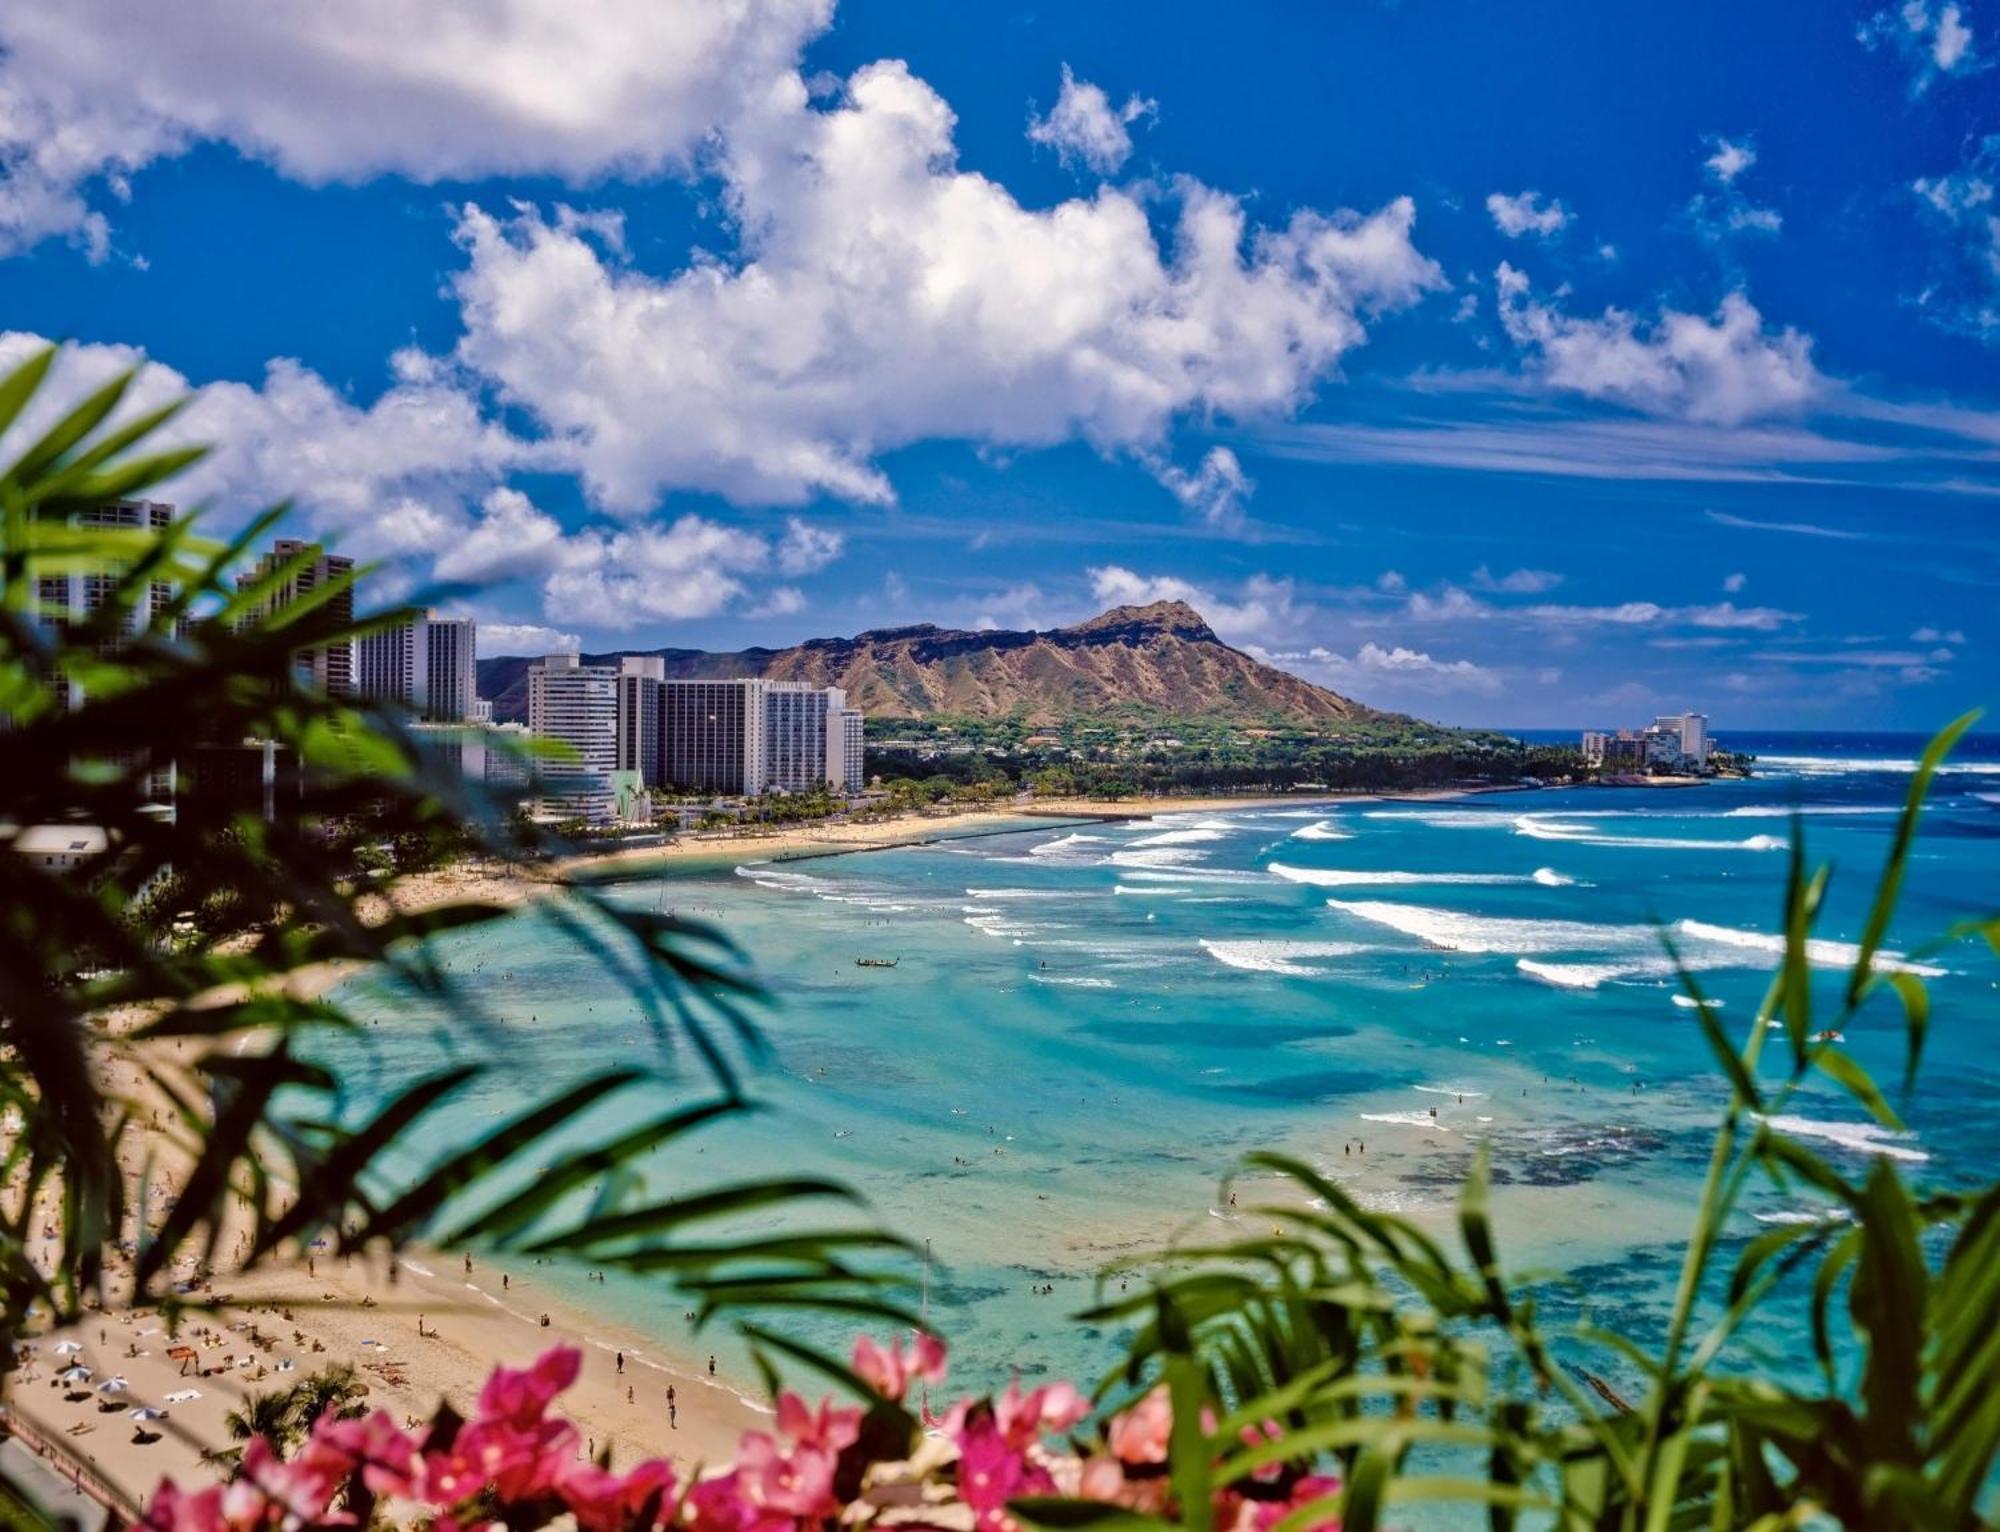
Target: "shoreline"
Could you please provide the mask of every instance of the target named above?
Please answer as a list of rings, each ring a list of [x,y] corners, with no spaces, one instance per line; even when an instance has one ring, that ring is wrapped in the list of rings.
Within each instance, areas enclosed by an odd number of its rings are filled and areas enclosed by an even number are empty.
[[[242,1352],[239,1364],[205,1377],[179,1376],[159,1320],[116,1305],[63,1333],[40,1336],[41,1353],[8,1391],[10,1406],[123,1492],[143,1501],[163,1475],[203,1483],[215,1475],[202,1453],[230,1445],[223,1418],[251,1393],[284,1387],[331,1363],[353,1364],[370,1391],[363,1407],[385,1407],[400,1420],[427,1415],[443,1399],[467,1409],[493,1365],[524,1365],[552,1343],[575,1343],[584,1353],[583,1375],[561,1404],[592,1447],[610,1447],[621,1464],[649,1455],[670,1455],[683,1468],[732,1459],[742,1431],[758,1428],[768,1414],[745,1379],[706,1374],[705,1356],[726,1349],[721,1336],[641,1332],[576,1290],[570,1272],[507,1270],[503,1284],[480,1256],[469,1279],[457,1270],[462,1257],[413,1246],[394,1258],[281,1262],[248,1277],[217,1276],[216,1291],[231,1307],[184,1323],[182,1337],[206,1328],[202,1365]],[[681,840],[673,845],[618,850],[525,870],[470,862],[407,877],[385,897],[406,911],[470,899],[517,907],[560,891],[568,880],[599,882],[717,866],[835,856],[1041,828],[1283,806],[1337,811],[1353,804],[1458,799],[1513,786],[1365,793],[1054,800]],[[45,1382],[56,1369],[50,1344],[68,1337],[85,1347],[73,1360],[129,1378],[130,1388],[107,1413],[97,1392],[71,1400]],[[352,976],[354,964],[330,963],[291,976],[287,986],[300,995],[319,993]],[[173,1411],[152,1442],[138,1441],[123,1410],[140,1403]],[[678,1429],[665,1422],[668,1385],[678,1392]],[[190,1387],[202,1396],[173,1403],[167,1397]],[[245,1342],[256,1329],[264,1333],[254,1353]]]

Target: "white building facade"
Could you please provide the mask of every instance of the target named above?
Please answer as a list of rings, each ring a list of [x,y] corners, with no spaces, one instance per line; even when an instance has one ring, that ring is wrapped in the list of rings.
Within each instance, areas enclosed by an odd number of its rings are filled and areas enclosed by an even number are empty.
[[[612,775],[618,768],[618,668],[583,664],[576,654],[549,655],[528,670],[530,734],[562,742],[572,754],[567,759],[538,762],[541,791],[536,805],[544,816],[602,821],[611,818],[613,804]]]

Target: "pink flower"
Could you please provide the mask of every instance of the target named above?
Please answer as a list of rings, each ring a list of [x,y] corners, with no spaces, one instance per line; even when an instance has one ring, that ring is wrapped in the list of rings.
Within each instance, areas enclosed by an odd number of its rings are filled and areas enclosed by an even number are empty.
[[[171,1480],[163,1479],[156,1489],[141,1525],[153,1532],[226,1532],[227,1526],[222,1513],[222,1487],[213,1487],[191,1494],[181,1491]]]
[[[854,1371],[876,1391],[889,1400],[901,1401],[912,1382],[940,1383],[945,1375],[945,1348],[942,1342],[924,1332],[917,1332],[908,1351],[903,1351],[893,1340],[885,1349],[867,1335],[857,1337],[853,1354]]]
[[[1054,1493],[1055,1483],[1045,1468],[1028,1460],[1022,1449],[1010,1443],[993,1418],[982,1412],[976,1413],[958,1436],[960,1454],[957,1470],[958,1493],[965,1504],[975,1511],[980,1532],[1013,1532],[1016,1524],[1004,1509],[1011,1499],[1025,1495]]]
[[[1044,1431],[1059,1432],[1069,1430],[1088,1414],[1089,1404],[1072,1385],[1064,1381],[1042,1386],[1023,1397],[1016,1379],[994,1403],[994,1414],[1000,1431],[1009,1444],[1017,1448],[1024,1448],[1035,1443]]]
[[[409,1496],[415,1489],[416,1445],[386,1411],[379,1409],[360,1419],[339,1420],[322,1415],[303,1454],[321,1458],[329,1467],[339,1462],[341,1478],[359,1468],[366,1487],[376,1495]]]
[[[649,1526],[658,1520],[661,1509],[669,1505],[675,1478],[672,1465],[656,1458],[640,1463],[626,1475],[618,1475],[593,1463],[572,1464],[563,1475],[559,1491],[584,1532],[621,1532],[641,1524],[641,1513],[653,1508],[642,1524]]]
[[[564,1420],[542,1420],[523,1430],[503,1420],[480,1420],[461,1430],[449,1453],[426,1455],[426,1479],[434,1497],[452,1504],[491,1485],[502,1501],[525,1499],[551,1491],[576,1456],[579,1432]]]
[[[352,1521],[352,1517],[327,1515],[327,1508],[348,1473],[349,1461],[338,1454],[303,1455],[289,1462],[279,1459],[262,1436],[252,1438],[244,1453],[239,1478],[224,1490],[223,1513],[233,1526],[263,1519],[267,1502],[280,1508],[287,1518],[306,1523]]]
[[[817,1411],[813,1411],[795,1393],[781,1393],[777,1403],[776,1420],[780,1432],[800,1445],[822,1449],[837,1455],[859,1439],[863,1410],[854,1407],[838,1408],[823,1400]]]
[[[575,1347],[557,1346],[543,1353],[528,1369],[496,1368],[483,1388],[477,1404],[477,1415],[483,1419],[503,1419],[522,1428],[538,1423],[555,1396],[573,1384],[580,1372],[581,1352]]]
[[[1127,1410],[1112,1419],[1107,1430],[1108,1445],[1115,1456],[1126,1464],[1161,1464],[1166,1462],[1172,1425],[1172,1410],[1167,1387],[1161,1385],[1152,1390]]]
[[[759,1509],[799,1519],[835,1515],[840,1508],[832,1493],[838,1454],[821,1446],[799,1446],[787,1452],[768,1433],[746,1432],[740,1443],[737,1473],[744,1498]]]

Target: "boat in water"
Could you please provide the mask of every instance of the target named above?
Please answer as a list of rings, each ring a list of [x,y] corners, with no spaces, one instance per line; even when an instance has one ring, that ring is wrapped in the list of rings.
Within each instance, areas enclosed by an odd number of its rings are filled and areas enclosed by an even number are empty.
[[[855,961],[856,967],[889,969],[896,967],[900,960],[899,958],[856,957]]]

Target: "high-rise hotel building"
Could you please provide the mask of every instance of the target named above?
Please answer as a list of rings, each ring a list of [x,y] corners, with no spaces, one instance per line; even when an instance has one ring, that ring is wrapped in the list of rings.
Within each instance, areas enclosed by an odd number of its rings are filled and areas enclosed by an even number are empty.
[[[472,721],[476,697],[476,623],[471,619],[450,619],[428,613],[362,637],[355,645],[355,690],[359,696],[399,702],[429,722],[452,723]]]
[[[348,582],[331,597],[323,610],[334,623],[351,624],[354,616],[353,559],[327,553],[319,544],[280,538],[251,571],[238,577],[238,590],[249,589],[296,560],[300,561],[262,601],[262,611],[269,613],[303,599],[345,577]],[[333,698],[347,698],[354,693],[354,645],[350,639],[302,648],[293,658],[299,682]]]
[[[636,773],[642,783],[648,787],[660,785],[661,715],[665,660],[661,656],[629,655],[621,656],[618,686],[618,771]]]
[[[625,655],[617,665],[584,665],[574,656],[553,656],[530,669],[530,731],[566,741],[582,751],[608,730],[610,752],[599,769],[609,787],[610,773],[631,773],[644,787],[753,798],[767,792],[858,791],[861,786],[864,739],[862,714],[846,707],[843,689],[761,679],[667,679],[661,656]],[[567,713],[558,713],[555,692],[587,688],[590,698],[566,701]],[[598,688],[608,685],[608,723]]]
[[[539,737],[563,742],[571,752],[569,758],[539,762],[541,811],[565,818],[604,819],[610,816],[613,798],[611,776],[618,768],[619,668],[602,665],[583,665],[576,653],[547,656],[528,670],[530,732]]]
[[[108,559],[100,566],[38,576],[36,592],[39,621],[81,625],[112,602],[124,576],[124,564]],[[171,504],[142,500],[124,500],[78,508],[60,515],[68,524],[78,527],[162,531],[172,524],[177,511]],[[144,606],[136,606],[120,618],[121,633],[132,637],[168,610],[176,594],[171,582],[151,582]],[[147,798],[161,802],[171,800],[175,786],[175,767],[151,752],[141,788]],[[60,674],[52,679],[57,696],[64,708],[78,707],[84,700],[79,682]],[[0,729],[5,727],[5,716],[0,714]],[[107,647],[118,641],[106,639]]]
[[[758,679],[673,680],[662,683],[660,717],[660,783],[681,789],[747,796],[761,795],[767,788],[766,696],[771,683]]]

